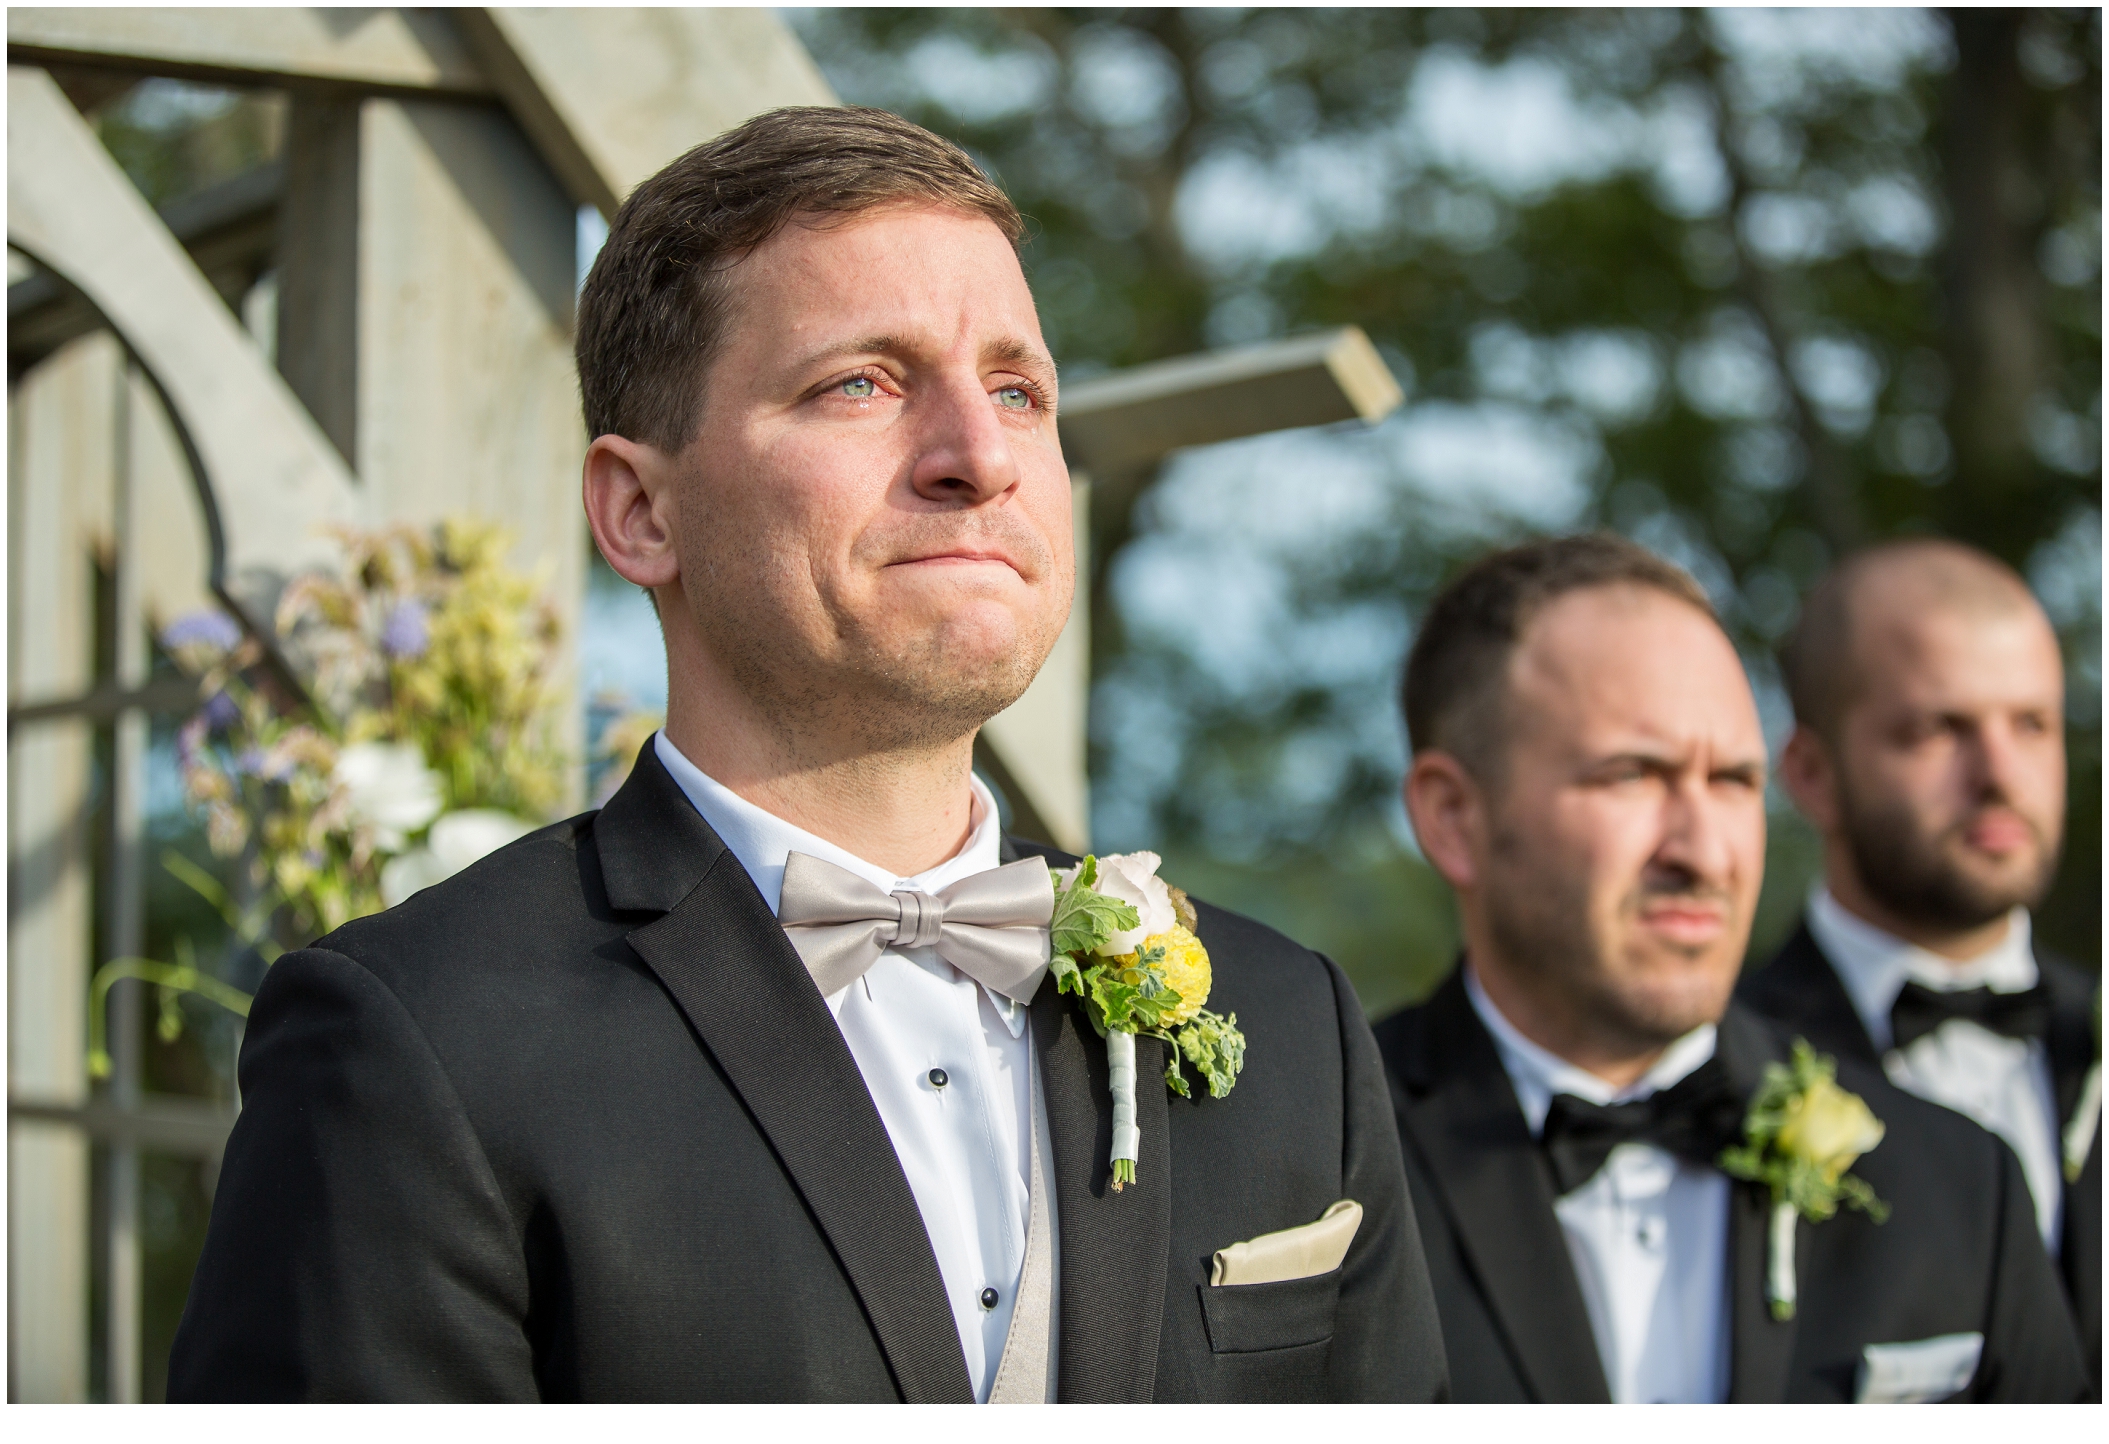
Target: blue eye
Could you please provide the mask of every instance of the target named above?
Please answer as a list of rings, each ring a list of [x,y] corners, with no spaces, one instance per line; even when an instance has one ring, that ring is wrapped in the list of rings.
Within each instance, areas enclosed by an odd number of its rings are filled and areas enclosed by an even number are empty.
[[[998,404],[1009,409],[1023,409],[1031,405],[1031,395],[1021,387],[1012,386],[1000,389],[996,394]]]
[[[852,399],[869,399],[877,393],[875,383],[871,377],[854,377],[842,383],[843,394]]]

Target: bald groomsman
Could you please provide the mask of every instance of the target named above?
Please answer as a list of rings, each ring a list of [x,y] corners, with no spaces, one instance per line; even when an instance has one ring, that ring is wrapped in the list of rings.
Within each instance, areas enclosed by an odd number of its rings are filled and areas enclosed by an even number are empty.
[[[1781,657],[1798,724],[1782,756],[1782,779],[1824,840],[1824,880],[1809,902],[1803,927],[1772,964],[1744,983],[1745,999],[1830,1050],[1881,1065],[1899,1086],[1970,1116],[2011,1144],[2031,1187],[2036,1222],[2072,1301],[2098,1391],[2101,1353],[2101,1173],[2098,978],[2034,946],[2029,909],[2042,901],[2057,868],[2066,792],[2061,655],[2055,634],[2021,578],[1994,558],[1953,542],[1915,538],[1851,556],[1817,584]]]
[[[1732,1401],[2077,1400],[2089,1381],[2012,1152],[1969,1120],[1891,1087],[1876,1070],[1841,1057],[1834,1085],[1801,1075],[1765,1154],[1801,1180],[1857,1178],[1890,1210],[1885,1222],[1847,1206],[1820,1220],[1779,1210],[1768,1186],[1730,1176],[1723,1151],[1740,1144],[1769,1065],[1790,1059],[1790,1037],[1731,1000],[1762,878],[1766,749],[1740,660],[1690,576],[1630,542],[1596,535],[1542,542],[1489,557],[1456,580],[1433,604],[1409,657],[1403,697],[1414,754],[1404,792],[1422,850],[1455,889],[1466,950],[1459,969],[1429,1002],[1378,1025],[1456,1397],[1464,1401]]]

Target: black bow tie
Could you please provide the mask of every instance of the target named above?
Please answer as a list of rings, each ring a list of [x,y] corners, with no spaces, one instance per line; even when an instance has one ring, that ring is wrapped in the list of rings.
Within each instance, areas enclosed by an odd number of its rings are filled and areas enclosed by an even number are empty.
[[[1552,1097],[1540,1138],[1555,1174],[1557,1192],[1562,1196],[1590,1181],[1616,1147],[1626,1143],[1650,1143],[1688,1162],[1711,1166],[1721,1151],[1736,1141],[1742,1120],[1743,1105],[1718,1059],[1710,1059],[1673,1086],[1640,1100],[1600,1106],[1564,1093]]]
[[[1995,992],[1983,987],[1956,991],[1933,990],[1911,980],[1905,984],[1891,1010],[1893,1046],[1902,1050],[1955,1018],[1974,1023],[1989,1031],[2017,1039],[2040,1038],[2046,1034],[2051,1016],[2048,989],[2042,984],[2021,992]]]

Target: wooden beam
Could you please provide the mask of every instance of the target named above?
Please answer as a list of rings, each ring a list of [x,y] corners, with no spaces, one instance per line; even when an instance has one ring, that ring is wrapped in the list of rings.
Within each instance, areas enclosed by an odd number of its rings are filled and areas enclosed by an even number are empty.
[[[1060,428],[1071,463],[1102,474],[1154,462],[1175,449],[1211,444],[1267,432],[1357,419],[1375,423],[1403,402],[1403,393],[1362,329],[1350,326],[1286,340],[1172,359],[1065,386],[1060,395]]]
[[[360,521],[365,505],[352,476],[295,397],[47,74],[37,69],[10,67],[8,93],[8,242],[77,289],[107,320],[160,391],[196,468],[213,540],[213,587],[265,637],[271,634],[277,595],[286,578],[304,569],[334,565],[337,550],[324,525]]]
[[[7,17],[10,63],[90,65],[237,85],[313,84],[484,97],[491,87],[444,11],[406,8],[10,8]]]
[[[469,8],[451,12],[494,86],[578,203],[593,205],[610,219],[631,189],[689,149],[753,116],[784,105],[834,105],[835,96],[803,47],[768,10],[609,8]]]

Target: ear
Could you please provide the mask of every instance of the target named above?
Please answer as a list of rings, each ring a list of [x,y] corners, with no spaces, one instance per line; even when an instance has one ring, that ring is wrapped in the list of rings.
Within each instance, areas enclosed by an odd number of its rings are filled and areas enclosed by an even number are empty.
[[[659,588],[679,580],[679,558],[675,543],[676,499],[673,458],[648,445],[609,433],[593,440],[584,459],[583,502],[595,542],[609,566],[625,579],[642,587]]]
[[[1783,748],[1778,772],[1779,780],[1802,813],[1820,833],[1829,836],[1838,830],[1842,811],[1838,800],[1837,771],[1830,747],[1816,732],[1806,726],[1797,726]]]
[[[1423,854],[1453,888],[1462,892],[1478,885],[1482,845],[1488,834],[1485,793],[1456,756],[1436,749],[1417,753],[1402,785],[1405,803]]]

